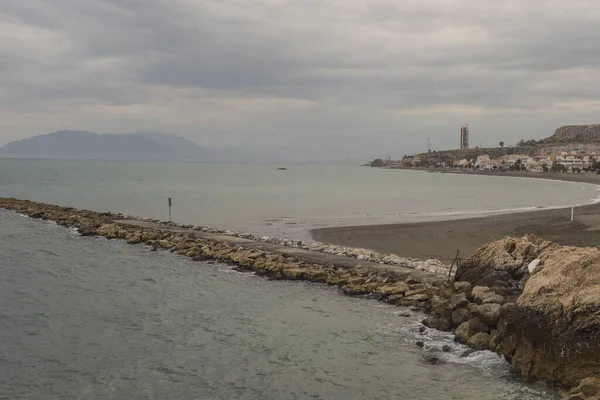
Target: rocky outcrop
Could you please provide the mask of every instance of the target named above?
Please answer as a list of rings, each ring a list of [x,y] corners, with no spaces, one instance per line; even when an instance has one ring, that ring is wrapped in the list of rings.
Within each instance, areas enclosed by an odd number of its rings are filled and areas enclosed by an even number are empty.
[[[501,324],[502,343],[499,350],[511,361],[513,366],[527,379],[538,379],[568,387],[576,385],[580,380],[590,376],[600,377],[600,248],[550,247],[540,255],[540,264],[526,283],[523,293],[519,298],[514,309]]]
[[[517,286],[529,276],[528,268],[529,264],[536,259],[539,255],[550,247],[559,247],[555,243],[538,238],[534,235],[527,235],[521,238],[507,237],[501,240],[484,245],[462,263],[456,271],[455,281],[466,281],[478,286],[493,286],[502,285]]]
[[[600,142],[600,123],[595,125],[569,125],[558,128],[553,135],[541,141],[541,143],[584,143],[589,143]]]
[[[541,380],[560,388],[573,388],[565,399],[600,400],[600,248],[563,247],[530,235],[520,238],[507,238],[482,246],[457,270],[454,286],[456,293],[448,297],[447,305],[450,313],[450,324],[455,330],[455,340],[477,349],[488,349],[501,353],[526,380]],[[430,327],[447,328],[447,312],[438,308],[447,303],[431,300],[438,305],[425,322]]]

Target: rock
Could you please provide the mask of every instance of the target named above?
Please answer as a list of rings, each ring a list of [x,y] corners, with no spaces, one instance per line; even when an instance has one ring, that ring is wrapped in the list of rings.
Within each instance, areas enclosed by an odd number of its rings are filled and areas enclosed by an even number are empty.
[[[442,347],[442,351],[445,352],[450,352],[452,351],[452,347],[449,345],[445,345]]]
[[[489,328],[481,319],[477,318],[473,318],[468,321],[463,323],[456,329],[455,334],[455,341],[462,343],[466,343],[471,337],[477,334],[482,332],[487,333],[489,332]]]
[[[398,295],[393,295],[386,298],[384,298],[384,301],[390,304],[396,304],[400,302],[400,300],[404,298],[404,295],[402,294],[396,294]]]
[[[287,279],[294,280],[300,280],[304,278],[306,272],[307,272],[305,268],[291,268],[285,269],[285,267],[282,271],[282,275]]]
[[[425,302],[429,300],[429,296],[423,293],[424,294],[417,294],[405,297],[404,297],[397,303],[403,306],[408,306],[408,307],[421,305]]]
[[[456,310],[452,312],[451,321],[452,319],[452,325],[453,327],[457,327],[470,319],[471,319],[472,315],[469,309],[465,307]]]
[[[489,349],[490,337],[489,333],[481,332],[474,335],[468,339],[467,344],[469,346],[475,349],[480,350],[484,350]]]
[[[442,316],[436,313],[431,313],[423,322],[424,325],[430,328],[435,329],[442,331],[446,331],[451,329],[452,324],[450,318],[446,317],[447,316]]]
[[[501,318],[508,316],[513,313],[516,309],[516,304],[514,303],[507,303],[503,305],[502,304],[501,314]]]
[[[137,235],[133,235],[128,238],[127,241],[128,244],[138,244],[142,242],[141,236],[136,234]]]
[[[570,388],[589,376],[600,376],[600,342],[598,334],[600,330],[600,248],[581,248],[566,246],[552,246],[539,255],[541,262],[535,272],[528,280],[514,308],[502,321],[499,327],[503,339],[500,350],[525,379],[535,379]]]
[[[446,299],[450,299],[456,292],[456,290],[453,285],[449,284],[445,284],[439,288],[437,295],[442,298]]]
[[[406,291],[404,294],[407,297],[423,294],[427,292],[427,290],[426,288],[422,288],[420,289],[414,289]]]
[[[475,286],[472,291],[472,298],[475,303],[479,304],[483,304],[494,303],[503,304],[505,300],[503,296],[499,295],[493,291],[489,287]]]
[[[475,301],[481,300],[483,295],[487,293],[491,292],[490,288],[486,286],[476,286],[472,289],[471,293],[470,300]]]
[[[465,293],[463,293],[465,292],[453,295],[450,299],[449,305],[451,309],[453,311],[459,308],[466,307],[469,303],[469,302]]]
[[[502,338],[501,337],[498,331],[499,330],[493,330],[490,335],[490,339],[489,348],[493,351],[497,351],[498,347],[501,343]]]
[[[461,263],[456,272],[455,281],[467,281],[475,285],[486,286],[493,285],[495,281],[499,280],[507,282],[512,281],[520,281],[530,274],[527,269],[529,264],[547,250],[559,246],[551,242],[539,238],[534,235],[526,235],[521,238],[508,237],[485,245],[476,250],[474,254]]]
[[[450,320],[452,312],[448,300],[435,295],[431,300],[432,312],[437,313],[438,315],[446,317]]]
[[[459,293],[466,293],[471,290],[472,286],[471,283],[464,281],[458,281],[454,283],[455,290]]]
[[[570,394],[564,399],[569,400],[588,400],[588,398],[582,393],[578,393],[576,394]]]
[[[424,355],[424,362],[434,365],[439,365],[446,364],[446,361],[445,361],[437,356],[437,355],[429,353],[428,353]]]
[[[425,344],[423,341],[417,341],[416,343],[417,347],[423,348]]]
[[[369,293],[367,289],[364,285],[354,284],[347,284],[349,285],[345,285],[341,288],[345,295],[352,296],[356,296],[365,295]]]
[[[581,393],[588,397],[600,395],[600,378],[596,377],[590,377],[581,380],[578,386],[572,389],[569,393]]]
[[[490,326],[496,326],[500,318],[502,306],[498,304],[484,304],[480,305],[474,305],[471,307],[471,311],[475,316],[480,318],[484,323]]]
[[[397,295],[403,295],[409,290],[409,286],[401,283],[396,285],[390,286],[384,286],[377,289],[376,292],[380,295],[384,297],[392,296]]]

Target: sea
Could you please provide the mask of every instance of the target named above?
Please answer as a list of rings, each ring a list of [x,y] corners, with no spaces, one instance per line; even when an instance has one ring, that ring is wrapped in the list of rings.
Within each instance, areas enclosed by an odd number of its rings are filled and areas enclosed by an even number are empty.
[[[507,361],[490,351],[474,351],[453,342],[451,335],[422,327],[423,313],[366,299],[345,297],[336,289],[321,284],[272,281],[213,262],[196,262],[168,252],[153,252],[142,245],[130,246],[122,241],[80,236],[76,231],[0,209],[0,399],[435,399],[532,400],[556,398],[554,392],[540,384],[527,384],[511,373]],[[0,160],[0,195],[165,219],[167,197],[173,197],[173,220],[253,231],[288,233],[288,224],[302,233],[311,226],[437,218],[444,216],[587,203],[598,197],[594,186],[549,181],[433,174],[354,167],[314,166],[287,166],[288,171],[277,171],[274,166],[116,163],[64,161]]]
[[[172,198],[171,219],[176,222],[213,226],[222,229],[239,230],[261,235],[308,240],[310,229],[333,226],[344,226],[443,220],[585,204],[596,201],[600,195],[597,185],[521,178],[457,175],[405,170],[394,170],[355,166],[309,165],[259,165],[235,164],[100,162],[78,161],[0,159],[0,196],[34,200],[101,211],[109,211],[164,220],[169,220],[168,198]]]

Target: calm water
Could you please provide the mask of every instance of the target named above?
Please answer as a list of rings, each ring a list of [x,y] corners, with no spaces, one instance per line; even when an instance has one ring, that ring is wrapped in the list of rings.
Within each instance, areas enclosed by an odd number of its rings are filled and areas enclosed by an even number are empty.
[[[477,352],[465,358],[459,356],[465,349],[455,345],[451,354],[437,350],[445,343],[452,343],[444,336],[417,333],[421,314],[402,315],[406,310],[361,299],[347,298],[322,285],[270,281],[248,274],[237,273],[222,265],[192,262],[169,253],[151,252],[141,246],[129,246],[122,242],[80,236],[67,229],[0,210],[0,399],[202,399],[474,399],[507,400],[550,399],[554,396],[540,387],[523,385],[509,375],[506,363],[490,352]],[[426,360],[434,354],[446,363],[434,366]],[[414,345],[418,339],[427,342],[425,351]]]
[[[163,219],[168,219],[167,197],[173,197],[173,217],[174,221],[208,225],[229,229],[239,229],[271,236],[305,237],[311,227],[418,221],[480,215],[486,213],[560,206],[586,203],[600,194],[594,185],[516,178],[431,174],[413,171],[385,170],[362,167],[336,166],[288,166],[289,171],[277,171],[273,165],[115,163],[76,161],[17,160],[0,159],[0,196],[10,196],[104,211],[111,211]]]

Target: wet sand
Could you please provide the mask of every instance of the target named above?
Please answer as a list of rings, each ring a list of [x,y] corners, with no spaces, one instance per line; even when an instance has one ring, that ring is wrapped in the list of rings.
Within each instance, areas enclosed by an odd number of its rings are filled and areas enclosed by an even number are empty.
[[[531,233],[563,245],[584,246],[600,246],[600,203],[576,208],[574,222],[570,221],[572,209],[557,209],[446,221],[416,223],[323,228],[310,231],[312,238],[320,242],[350,247],[366,248],[378,252],[422,259],[436,258],[450,264],[459,248],[464,259],[474,252],[480,245],[509,236],[520,236]],[[593,174],[517,173],[465,173],[496,176],[513,176],[548,179],[600,184],[600,175]]]

